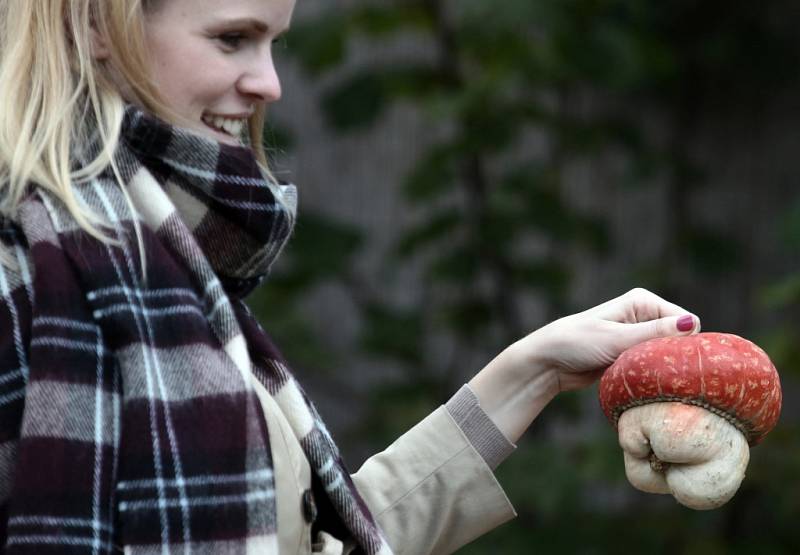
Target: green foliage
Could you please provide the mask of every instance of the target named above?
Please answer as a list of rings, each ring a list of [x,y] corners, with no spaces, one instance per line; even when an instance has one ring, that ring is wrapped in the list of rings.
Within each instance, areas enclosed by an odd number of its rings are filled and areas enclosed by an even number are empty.
[[[720,275],[728,273],[736,269],[741,263],[741,246],[735,238],[717,231],[709,229],[696,228],[684,232],[679,239],[682,251],[686,253],[687,257],[700,272],[713,275]]]
[[[413,204],[423,204],[441,197],[449,191],[458,171],[457,165],[459,152],[455,145],[448,143],[431,146],[405,180],[403,191],[408,201]]]
[[[402,3],[395,2],[390,6],[367,5],[355,8],[352,13],[353,29],[361,31],[374,38],[383,38],[392,34],[405,32],[411,29],[427,30],[431,25],[429,14],[422,7],[419,3],[412,2]]]
[[[416,380],[399,383],[391,383],[376,387],[371,391],[370,402],[364,420],[371,423],[363,429],[359,435],[362,440],[366,439],[378,448],[384,448],[391,441],[427,416],[431,411],[431,407],[437,405],[440,401],[437,381],[428,379],[418,374]]]
[[[395,255],[401,258],[407,257],[435,243],[451,238],[460,220],[460,213],[455,209],[446,207],[431,214],[426,221],[403,235],[396,246]]]
[[[289,254],[291,271],[298,276],[315,280],[340,277],[352,267],[354,255],[363,241],[360,232],[353,228],[319,215],[304,214],[302,220],[297,223],[292,241],[293,248]]]
[[[785,315],[780,324],[763,334],[764,347],[782,373],[800,376],[800,324],[796,317],[800,309],[800,269],[796,269],[788,274],[780,277],[770,284],[761,289],[759,301],[765,309]],[[800,245],[800,196],[787,204],[789,208],[785,217],[780,223],[780,234],[788,252],[795,253]]]
[[[412,65],[405,67],[395,66],[389,69],[373,69],[357,73],[336,89],[325,95],[322,102],[323,110],[329,124],[342,131],[349,131],[373,124],[394,98],[407,96],[411,97],[426,94],[437,87],[436,75],[430,68],[420,65]]]
[[[291,133],[285,129],[268,124],[265,127],[263,134],[263,140],[271,152],[283,152],[289,150],[293,145]]]
[[[780,234],[787,247],[794,249],[800,249],[800,196],[788,204],[789,208],[781,223],[780,230]]]
[[[320,18],[311,24],[295,23],[289,35],[289,41],[291,45],[291,53],[299,58],[307,70],[313,72],[319,72],[329,69],[342,62],[345,55],[347,35],[347,20],[342,14],[328,13],[325,18]]]
[[[422,353],[424,325],[421,314],[417,311],[404,311],[377,304],[373,304],[366,307],[364,313],[365,320],[363,325],[365,330],[362,339],[362,349],[366,354],[381,356],[390,356],[409,365],[420,366],[423,362]]]
[[[275,271],[269,278],[269,286],[259,288],[248,299],[248,304],[258,316],[267,331],[276,337],[285,355],[295,366],[330,371],[341,363],[341,359],[335,349],[323,343],[309,322],[301,316],[297,306],[316,287],[328,282],[345,279],[352,265],[352,259],[361,244],[361,235],[353,228],[325,217],[306,211],[296,226],[290,249],[283,254]]]
[[[800,304],[800,273],[794,273],[766,287],[762,290],[761,301],[766,308],[778,308]]]

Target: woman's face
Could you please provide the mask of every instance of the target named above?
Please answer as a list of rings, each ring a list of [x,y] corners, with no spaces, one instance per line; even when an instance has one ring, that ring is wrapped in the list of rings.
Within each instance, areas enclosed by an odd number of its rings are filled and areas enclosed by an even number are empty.
[[[273,63],[271,48],[274,40],[288,28],[296,0],[163,0],[145,17],[145,31],[152,62],[151,73],[165,103],[181,120],[174,123],[220,141],[236,145],[248,119],[258,105],[271,103],[279,99],[281,94],[280,82]]]

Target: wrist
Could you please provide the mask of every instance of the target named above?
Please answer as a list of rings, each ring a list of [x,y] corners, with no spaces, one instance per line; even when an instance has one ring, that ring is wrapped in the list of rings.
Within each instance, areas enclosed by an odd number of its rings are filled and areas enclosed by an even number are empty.
[[[515,362],[514,366],[520,374],[518,381],[519,387],[528,389],[530,394],[546,397],[550,401],[560,392],[558,367],[550,353],[552,349],[548,347],[546,335],[543,328],[514,343],[508,348],[509,354]]]
[[[553,367],[544,360],[535,345],[535,338],[529,336],[505,349],[468,383],[477,397],[482,408],[509,441],[515,442],[529,426],[539,413],[555,396],[559,392],[558,376]]]

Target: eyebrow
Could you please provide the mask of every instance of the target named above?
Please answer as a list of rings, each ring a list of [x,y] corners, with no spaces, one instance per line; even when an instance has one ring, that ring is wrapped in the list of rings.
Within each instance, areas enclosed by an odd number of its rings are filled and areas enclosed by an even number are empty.
[[[264,21],[254,18],[242,17],[244,18],[232,18],[223,20],[216,26],[223,27],[228,27],[243,26],[250,27],[262,33],[269,31],[269,26]]]

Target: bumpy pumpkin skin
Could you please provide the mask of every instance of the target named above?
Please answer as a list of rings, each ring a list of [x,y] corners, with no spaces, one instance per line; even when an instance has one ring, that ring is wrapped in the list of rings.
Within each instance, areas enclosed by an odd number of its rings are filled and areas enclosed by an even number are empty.
[[[749,341],[735,335],[718,333],[702,333],[697,335],[655,339],[636,346],[623,353],[602,377],[599,389],[601,407],[612,425],[618,428],[620,444],[623,448],[627,476],[632,485],[646,492],[672,494],[681,504],[700,510],[717,508],[730,500],[741,484],[749,459],[749,447],[758,444],[777,422],[781,408],[782,395],[778,373],[764,351]]]
[[[765,352],[751,342],[735,335],[720,333],[701,333],[691,336],[670,337],[650,340],[625,351],[604,374],[600,382],[599,393],[601,406],[608,419],[616,427],[619,416],[626,410],[652,402],[675,401],[701,406],[725,418],[745,435],[751,446],[757,444],[776,425],[781,409],[782,393],[777,371]]]
[[[636,488],[649,493],[672,494],[679,503],[696,510],[708,510],[720,507],[732,498],[742,482],[749,459],[749,447],[743,434],[726,420],[700,407],[674,402],[664,402],[635,407],[624,412],[618,421],[619,442],[624,452],[626,474],[630,483]]]

